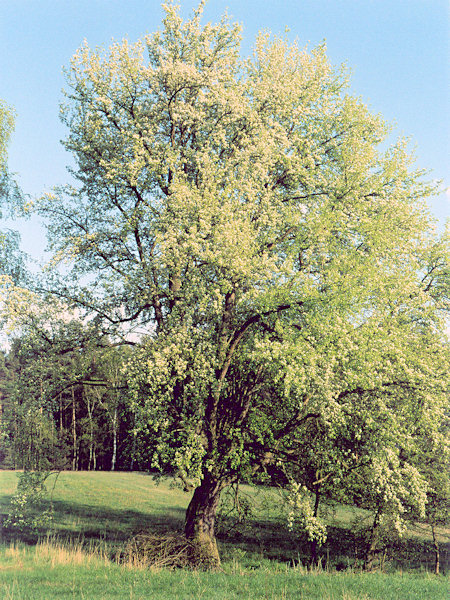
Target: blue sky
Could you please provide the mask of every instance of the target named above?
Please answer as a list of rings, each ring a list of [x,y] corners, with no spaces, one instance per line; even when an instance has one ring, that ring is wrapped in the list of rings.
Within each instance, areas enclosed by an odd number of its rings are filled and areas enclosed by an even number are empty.
[[[444,188],[450,187],[450,153],[448,148],[450,137],[450,6],[447,0],[209,0],[205,12],[205,20],[217,21],[225,10],[244,27],[243,54],[249,54],[258,30],[266,29],[282,34],[289,27],[289,37],[311,47],[326,39],[329,58],[333,64],[347,63],[352,72],[351,91],[365,100],[373,111],[381,114],[390,122],[395,122],[397,134],[410,136],[416,148],[417,165],[433,171],[432,178],[444,180]],[[126,37],[131,41],[159,28],[163,13],[159,0],[0,0],[0,97],[16,109],[16,128],[9,150],[9,168],[18,174],[18,179],[25,193],[35,196],[69,180],[66,169],[71,159],[59,142],[65,135],[65,129],[59,121],[59,104],[62,99],[61,89],[64,85],[62,69],[85,38],[91,46],[110,44],[112,40]],[[32,254],[38,255],[43,249],[42,235],[34,221],[20,227],[24,248]],[[433,199],[431,208],[441,223],[450,212],[450,196],[445,192]],[[197,0],[181,0],[182,12],[187,17]]]

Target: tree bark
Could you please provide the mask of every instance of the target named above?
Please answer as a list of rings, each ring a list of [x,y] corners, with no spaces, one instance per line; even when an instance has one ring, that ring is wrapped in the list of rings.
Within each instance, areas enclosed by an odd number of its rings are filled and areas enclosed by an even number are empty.
[[[379,534],[379,529],[382,510],[381,507],[378,507],[374,517],[370,532],[365,554],[364,565],[364,571],[370,571],[373,569],[374,563],[376,556],[379,552],[377,546]]]
[[[318,565],[318,546],[317,539],[313,539],[310,543],[310,560],[312,565]],[[315,499],[313,515],[317,519],[320,502],[320,493],[317,488],[315,495]]]
[[[435,527],[432,523],[431,528],[432,536],[435,553],[435,559],[434,572],[437,576],[440,572],[440,551],[439,544],[436,533]]]
[[[113,415],[111,418],[112,422],[113,444],[113,450],[111,464],[111,471],[115,471],[115,467],[117,458],[117,428],[118,414],[117,407],[115,405]]]
[[[205,557],[211,568],[218,568],[220,565],[220,559],[215,534],[215,519],[222,489],[225,487],[225,483],[216,479],[208,472],[204,477],[201,483],[195,490],[186,512],[185,525],[185,534],[187,538],[199,544],[202,553]]]
[[[131,453],[130,459],[130,463],[129,470],[132,471],[133,471],[134,467],[135,456],[136,450],[136,432],[133,432],[133,439]]]
[[[78,449],[77,441],[76,418],[76,404],[75,393],[72,385],[72,427],[73,449],[72,470],[75,471],[78,469]]]
[[[95,470],[94,463],[94,433],[93,410],[93,403],[91,402],[90,395],[89,391],[84,393],[82,388],[82,393],[86,400],[86,404],[89,422],[89,452],[88,471]]]

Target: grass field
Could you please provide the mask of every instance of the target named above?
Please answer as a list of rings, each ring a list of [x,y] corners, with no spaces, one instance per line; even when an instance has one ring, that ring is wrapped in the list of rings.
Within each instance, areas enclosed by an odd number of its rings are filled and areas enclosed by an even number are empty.
[[[161,533],[181,530],[189,495],[165,481],[157,484],[146,474],[97,472],[83,473],[62,472],[58,477],[53,493],[54,517],[51,536],[40,540],[13,541],[6,529],[0,549],[0,598],[19,600],[83,599],[88,600],[131,599],[254,599],[389,600],[442,599],[448,596],[447,579],[424,572],[431,549],[430,541],[417,532],[403,540],[397,561],[386,561],[386,573],[361,574],[354,566],[354,544],[348,526],[355,513],[341,506],[330,516],[334,542],[323,549],[323,568],[310,570],[305,565],[304,542],[286,530],[280,518],[279,510],[281,503],[276,491],[245,487],[244,494],[250,495],[257,508],[246,523],[239,525],[231,519],[222,518],[219,527],[219,543],[223,561],[223,573],[204,573],[186,570],[171,571],[160,568],[145,568],[135,562],[119,560],[123,548],[130,536],[145,529]],[[16,473],[0,470],[0,513],[5,515],[17,482]]]

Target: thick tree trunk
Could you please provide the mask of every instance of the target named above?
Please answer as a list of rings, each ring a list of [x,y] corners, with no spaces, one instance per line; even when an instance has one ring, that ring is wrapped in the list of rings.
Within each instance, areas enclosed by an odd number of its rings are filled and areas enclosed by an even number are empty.
[[[217,546],[214,529],[216,513],[220,498],[220,494],[225,485],[223,482],[217,480],[207,472],[200,485],[195,490],[186,512],[185,527],[185,534],[187,538],[199,544],[202,552],[211,568],[216,568],[220,566],[220,558]]]

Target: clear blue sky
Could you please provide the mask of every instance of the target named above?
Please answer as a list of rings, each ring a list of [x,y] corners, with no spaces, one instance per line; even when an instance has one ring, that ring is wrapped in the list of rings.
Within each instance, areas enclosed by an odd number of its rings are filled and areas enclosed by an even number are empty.
[[[313,46],[326,39],[330,61],[335,64],[346,62],[352,71],[351,91],[365,100],[374,112],[381,112],[388,121],[396,123],[398,134],[410,136],[417,149],[418,166],[433,170],[433,178],[445,180],[444,187],[450,187],[450,56],[449,49],[450,27],[450,6],[447,0],[209,0],[205,13],[205,20],[217,21],[225,10],[244,27],[243,54],[249,53],[258,30],[267,29],[282,34],[288,26],[292,40],[297,38],[301,44]],[[85,38],[91,46],[110,44],[111,40],[126,37],[131,41],[158,28],[163,14],[159,0],[0,0],[0,97],[15,108],[17,115],[15,132],[9,151],[11,170],[15,172],[24,191],[34,196],[70,180],[65,167],[71,160],[59,143],[66,133],[58,117],[64,82],[62,69]],[[21,227],[24,249],[33,254],[42,251],[42,239],[33,222]],[[450,194],[444,193],[432,201],[432,210],[441,222],[450,214]],[[186,17],[197,4],[196,0],[180,0],[183,13]]]

